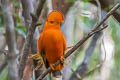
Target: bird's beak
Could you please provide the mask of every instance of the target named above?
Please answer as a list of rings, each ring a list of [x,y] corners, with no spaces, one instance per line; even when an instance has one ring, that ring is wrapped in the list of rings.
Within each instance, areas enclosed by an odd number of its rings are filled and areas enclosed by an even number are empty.
[[[63,23],[65,21],[63,20],[60,22]]]
[[[59,24],[61,24],[65,21],[63,20],[58,20],[57,23]]]
[[[65,21],[58,21],[58,24],[61,24]]]
[[[63,23],[64,21],[65,20],[61,20],[60,23]]]

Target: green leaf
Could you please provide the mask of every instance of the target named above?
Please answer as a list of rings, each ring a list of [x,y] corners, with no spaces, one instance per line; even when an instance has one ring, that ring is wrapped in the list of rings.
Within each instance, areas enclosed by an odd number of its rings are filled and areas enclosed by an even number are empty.
[[[88,29],[91,29],[93,27],[94,21],[87,17],[83,16],[82,19],[83,22],[85,27]]]
[[[18,14],[16,18],[17,24],[20,24],[21,23],[21,19],[20,18]]]
[[[88,2],[92,0],[90,0],[81,0],[84,2]]]
[[[6,66],[0,74],[0,80],[8,80],[8,66]]]
[[[26,28],[24,26],[20,25],[18,26],[17,26],[15,30],[17,30],[15,31],[19,33],[18,34],[22,35],[25,39],[26,37]]]
[[[77,0],[69,0],[69,2],[75,2]]]

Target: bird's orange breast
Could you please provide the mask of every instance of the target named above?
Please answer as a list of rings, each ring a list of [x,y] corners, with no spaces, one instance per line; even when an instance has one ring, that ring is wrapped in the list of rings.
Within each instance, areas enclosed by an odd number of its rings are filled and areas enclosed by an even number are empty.
[[[50,29],[43,32],[43,38],[42,42],[43,48],[45,52],[45,55],[49,63],[54,64],[59,58],[60,60],[61,55],[62,57],[64,52],[63,51],[63,35],[61,31],[57,29]]]

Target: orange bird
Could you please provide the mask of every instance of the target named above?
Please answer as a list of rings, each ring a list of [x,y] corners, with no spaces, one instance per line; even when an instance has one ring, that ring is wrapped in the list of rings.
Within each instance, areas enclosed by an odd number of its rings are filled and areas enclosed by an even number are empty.
[[[51,74],[52,72],[53,77],[56,77],[57,78],[61,76],[61,74],[62,76],[61,71],[63,67],[63,63],[64,59],[63,55],[64,55],[66,48],[67,50],[66,45],[66,40],[63,34],[60,29],[60,25],[63,21],[64,23],[64,17],[62,13],[58,11],[52,11],[48,16],[48,18],[44,25],[44,27],[43,31],[40,36],[37,42],[37,46],[38,50],[37,56],[41,56],[42,58],[42,60],[46,68],[51,67],[52,69]],[[52,65],[58,60],[60,59],[61,61],[61,63],[55,67],[55,66]]]

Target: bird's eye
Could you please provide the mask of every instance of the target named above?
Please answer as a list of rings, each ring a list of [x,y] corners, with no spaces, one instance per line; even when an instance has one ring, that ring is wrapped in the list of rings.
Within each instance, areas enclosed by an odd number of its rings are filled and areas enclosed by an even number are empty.
[[[54,21],[50,21],[51,24],[55,22]]]

